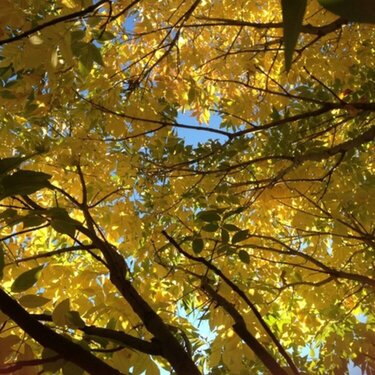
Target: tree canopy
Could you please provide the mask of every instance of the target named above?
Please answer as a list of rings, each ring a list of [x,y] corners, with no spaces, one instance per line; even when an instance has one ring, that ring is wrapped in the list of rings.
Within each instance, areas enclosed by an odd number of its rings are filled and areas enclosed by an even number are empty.
[[[374,214],[375,12],[372,0],[233,1],[175,0],[2,0],[0,16],[0,275],[0,373],[35,374],[159,374],[162,369],[179,375],[210,374],[345,374],[351,362],[368,374],[375,374],[375,227]],[[200,124],[196,125],[178,120],[190,116]],[[193,133],[194,142],[181,131]]]

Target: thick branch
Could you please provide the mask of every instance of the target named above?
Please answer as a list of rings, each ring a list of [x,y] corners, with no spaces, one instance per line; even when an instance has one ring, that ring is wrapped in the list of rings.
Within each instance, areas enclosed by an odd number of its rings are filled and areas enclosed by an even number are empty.
[[[233,282],[219,269],[209,261],[202,257],[196,257],[192,255],[187,252],[177,243],[173,237],[169,236],[166,231],[162,231],[162,233],[175,248],[188,259],[198,262],[205,265],[209,269],[223,280],[250,308],[260,323],[263,328],[267,333],[270,337],[278,349],[278,350],[287,362],[295,374],[299,374],[298,370],[294,363],[277,338],[265,321],[256,307],[250,300],[244,292]]]
[[[133,336],[125,333],[121,331],[93,326],[84,326],[84,327],[77,328],[88,335],[95,336],[112,340],[116,341],[116,342],[125,346],[147,354],[154,355],[161,355],[161,351],[160,346],[157,342],[150,342]],[[38,320],[52,322],[52,316],[48,314],[32,314],[32,317]]]
[[[101,250],[106,261],[110,272],[110,279],[122,295],[142,321],[149,332],[153,334],[155,338],[160,344],[162,356],[167,359],[178,375],[200,375],[200,372],[191,358],[180,343],[172,333],[167,325],[137,291],[126,277],[128,270],[124,258],[109,244],[100,239],[88,229],[80,226],[78,229],[92,240],[94,245]]]
[[[16,362],[5,364],[4,367],[0,368],[0,374],[11,374],[17,371],[22,369],[24,367],[37,366],[42,365],[46,363],[54,362],[62,358],[58,355],[50,357],[39,359],[25,360],[21,360]]]
[[[51,349],[67,360],[75,364],[91,374],[96,375],[108,374],[109,375],[120,375],[121,373],[87,351],[81,346],[58,334],[35,319],[11,297],[4,291],[0,289],[0,310],[7,315],[21,328],[29,335],[44,347]]]
[[[233,329],[236,333],[249,347],[270,371],[274,375],[287,375],[287,373],[277,362],[269,353],[249,331],[243,318],[238,312],[235,306],[220,295],[208,284],[208,282],[203,280],[202,285],[202,289],[218,304],[230,315],[235,322]]]
[[[223,18],[197,17],[197,18],[212,22],[213,23],[203,24],[200,26],[235,26],[250,27],[258,29],[266,29],[283,28],[283,22],[272,22],[266,23],[252,22],[240,20]],[[310,24],[306,24],[301,26],[301,33],[311,34],[312,35],[323,36],[339,29],[344,25],[349,22],[341,18],[339,18],[329,24],[320,26],[314,26]]]
[[[331,148],[305,154],[294,159],[298,162],[309,161],[319,161],[330,157],[340,153],[344,153],[350,150],[358,147],[366,143],[373,141],[375,137],[375,126],[372,127],[357,137],[351,140],[342,143],[335,146]]]

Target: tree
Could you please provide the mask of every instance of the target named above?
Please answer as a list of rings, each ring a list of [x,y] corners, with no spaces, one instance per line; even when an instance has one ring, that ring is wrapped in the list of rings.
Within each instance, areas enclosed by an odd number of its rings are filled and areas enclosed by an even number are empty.
[[[45,1],[3,0],[0,18],[1,137],[0,164],[1,233],[0,266],[2,285],[0,291],[0,373],[127,374],[158,374],[160,367],[177,374],[344,374],[350,360],[369,374],[375,373],[374,338],[375,240],[373,154],[375,100],[374,27],[375,18],[371,1],[302,1],[298,3],[242,1],[56,0]],[[180,128],[213,136],[209,141],[192,145],[180,136]],[[202,124],[197,126],[177,122],[178,114],[186,111]],[[220,119],[220,127],[206,126],[212,116]],[[210,339],[205,338],[208,328],[213,332]]]

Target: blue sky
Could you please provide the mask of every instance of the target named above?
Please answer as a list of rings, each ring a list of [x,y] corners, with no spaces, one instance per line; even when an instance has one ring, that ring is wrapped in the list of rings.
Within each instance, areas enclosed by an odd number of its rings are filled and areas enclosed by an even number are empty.
[[[211,139],[217,139],[220,143],[224,143],[228,138],[219,134],[208,132],[199,131],[192,129],[185,129],[177,128],[177,134],[182,138],[184,138],[186,145],[191,145],[195,146],[199,143],[203,143]],[[178,113],[177,122],[182,124],[220,129],[221,118],[216,114],[212,114],[209,124],[200,124],[195,118],[191,116],[191,112],[188,111],[183,113],[181,112]],[[199,327],[199,328],[203,337],[206,337],[213,340],[215,336],[210,330],[206,320]],[[348,368],[349,372],[347,373],[350,375],[363,375],[359,367],[355,367],[351,361]],[[161,374],[165,375],[169,374],[165,370],[161,370]],[[192,319],[192,324],[196,325],[196,321]]]
[[[185,140],[185,144],[190,145],[196,146],[199,142],[203,143],[211,139],[215,139],[223,143],[227,141],[227,137],[223,135],[215,133],[202,131],[198,131],[193,129],[185,129],[177,128],[177,134]],[[221,117],[213,112],[210,119],[209,124],[200,124],[197,119],[191,116],[190,110],[185,112],[179,112],[177,118],[177,122],[183,124],[187,125],[200,126],[213,129],[220,129],[219,127],[221,123]]]

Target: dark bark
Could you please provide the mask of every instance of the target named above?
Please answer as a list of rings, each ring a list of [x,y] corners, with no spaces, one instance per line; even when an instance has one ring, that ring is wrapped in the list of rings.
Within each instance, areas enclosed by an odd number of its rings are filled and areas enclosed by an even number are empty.
[[[21,306],[11,297],[0,288],[0,309],[5,314],[30,336],[45,348],[49,348],[57,353],[63,358],[77,365],[90,374],[97,375],[120,375],[121,373],[87,351],[83,347],[58,334],[48,327],[47,327],[34,318]]]

